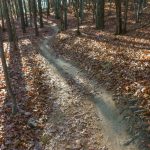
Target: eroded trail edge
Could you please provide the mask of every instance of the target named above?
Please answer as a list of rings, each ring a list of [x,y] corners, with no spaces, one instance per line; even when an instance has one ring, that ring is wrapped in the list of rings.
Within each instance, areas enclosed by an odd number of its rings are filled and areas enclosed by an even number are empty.
[[[75,93],[80,95],[83,97],[85,97],[86,101],[93,104],[95,108],[95,114],[97,114],[99,118],[100,128],[102,129],[103,137],[103,145],[107,145],[108,149],[113,150],[138,150],[138,149],[135,142],[133,141],[136,141],[136,136],[134,140],[127,132],[127,127],[125,122],[122,117],[117,110],[117,109],[112,98],[112,93],[109,92],[99,85],[98,82],[90,79],[85,71],[81,70],[74,65],[67,61],[61,58],[56,56],[54,49],[52,47],[52,43],[58,31],[57,25],[56,27],[55,25],[51,27],[53,28],[55,32],[53,35],[41,40],[40,45],[40,52],[47,61],[48,67],[52,69],[49,70],[51,71],[50,76],[53,76],[54,80],[55,80],[57,89],[59,89],[57,93],[58,99],[60,99],[59,102],[60,105],[65,105],[70,103],[70,105],[76,101],[73,96],[71,95]],[[70,88],[70,84],[75,87],[74,88],[74,93]],[[55,144],[50,146],[57,149],[58,149]],[[65,79],[70,81],[73,83],[66,82]],[[59,114],[61,119],[62,118],[64,117]],[[84,100],[82,99],[76,98],[79,100]],[[72,101],[68,100],[72,99]],[[78,123],[75,125],[79,125]],[[129,142],[132,141],[131,143]]]

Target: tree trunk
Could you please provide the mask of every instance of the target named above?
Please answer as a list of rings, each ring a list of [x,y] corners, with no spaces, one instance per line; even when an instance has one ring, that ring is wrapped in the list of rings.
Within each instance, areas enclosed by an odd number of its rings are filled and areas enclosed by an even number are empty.
[[[67,27],[67,23],[68,25],[67,20],[67,0],[64,0],[64,28],[66,31]]]
[[[29,11],[30,21],[30,25],[32,28],[32,5],[31,0],[29,0],[28,3]]]
[[[116,10],[116,34],[122,34],[122,20],[121,7],[121,0],[115,0]]]
[[[28,22],[27,9],[25,0],[23,0],[23,5],[24,3],[23,7],[24,5],[25,17],[25,24],[27,28],[28,26]]]
[[[124,35],[127,31],[127,24],[128,10],[128,2],[130,1],[126,0],[125,1],[125,6],[124,19],[122,28],[122,32]]]
[[[82,34],[80,32],[80,22],[79,9],[79,0],[77,0],[76,4],[76,8],[77,22],[77,35],[78,35]]]
[[[12,42],[13,40],[13,34],[11,22],[10,20],[8,7],[6,1],[7,0],[3,0],[2,3],[3,13],[5,18],[6,18],[7,32],[8,30],[9,41]]]
[[[103,29],[104,27],[104,0],[97,0],[97,4],[96,13],[96,28],[99,29]]]
[[[21,20],[22,30],[24,34],[26,32],[25,23],[24,14],[23,9],[23,5],[22,0],[18,0],[19,8],[19,9]]]
[[[40,19],[40,27],[43,28],[43,18],[42,9],[41,0],[38,0],[38,6]]]
[[[50,2],[51,1],[47,0],[47,18],[50,14]]]
[[[39,35],[37,23],[37,9],[36,0],[33,0],[33,9],[32,7],[33,11],[34,22],[35,30],[35,35],[38,36]]]
[[[17,47],[18,42],[17,44],[18,41],[16,33],[15,22],[14,23],[14,18],[13,17],[15,16],[12,15],[13,13],[11,5],[11,3],[12,2],[8,1],[9,2],[7,6],[8,6],[9,14],[10,14],[10,18],[12,26],[13,38],[13,44],[12,42],[13,46],[13,49],[16,50],[18,49],[18,45]]]
[[[60,0],[55,0],[55,17],[56,19],[60,19],[61,14],[60,13],[60,9],[61,5],[60,1],[61,2]]]
[[[18,110],[17,107],[16,99],[13,93],[11,86],[11,84],[8,73],[6,61],[4,53],[3,44],[2,33],[1,26],[0,29],[0,53],[2,64],[3,69],[5,78],[6,86],[9,94],[12,99],[12,113],[15,114],[16,114]]]
[[[82,25],[83,19],[83,13],[84,9],[83,11],[84,7],[84,1],[82,0],[80,0],[80,12],[79,12],[81,23]]]
[[[19,19],[19,12],[18,7],[19,9],[18,5],[17,0],[14,0],[15,9],[16,11],[17,19]]]
[[[2,23],[2,30],[5,31],[5,28],[4,17],[2,9],[2,5],[0,1],[1,6],[0,7],[0,15]]]

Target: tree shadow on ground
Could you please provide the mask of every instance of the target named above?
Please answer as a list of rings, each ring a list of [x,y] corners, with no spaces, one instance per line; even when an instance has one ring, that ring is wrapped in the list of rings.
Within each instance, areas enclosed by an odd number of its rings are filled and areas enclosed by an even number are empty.
[[[49,100],[49,93],[51,93],[51,90],[49,86],[45,84],[43,76],[44,72],[38,65],[34,57],[34,53],[32,50],[35,46],[31,42],[27,44],[23,41],[29,39],[24,39],[19,41],[19,50],[13,50],[12,47],[9,50],[9,64],[8,68],[11,81],[14,94],[16,98],[19,111],[20,112],[13,116],[11,114],[11,99],[7,94],[6,96],[5,103],[3,107],[3,120],[2,124],[3,128],[3,139],[0,144],[6,149],[19,149],[24,150],[37,148],[41,149],[39,142],[40,134],[43,129],[42,125],[45,123],[44,121],[34,128],[30,127],[28,123],[29,119],[32,118],[37,121],[45,115],[49,114],[52,110],[52,100]]]
[[[18,49],[19,50],[14,50],[12,45],[10,45],[10,49],[8,49],[9,53],[9,60],[8,68],[11,84],[13,91],[13,95],[14,93],[19,109],[25,110],[24,109],[24,104],[27,99],[26,94],[27,96],[26,86],[26,82],[24,78],[23,68],[22,63],[21,51]],[[11,98],[7,95],[6,100],[5,98],[4,113],[5,118],[3,124],[4,131],[3,136],[5,146],[6,145],[8,149],[9,149],[13,148],[11,147],[13,142],[17,142],[14,140],[17,140],[18,136],[22,133],[22,125],[24,125],[25,124],[20,125],[20,124],[18,121],[24,120],[20,119],[22,120],[18,119],[22,116],[15,115],[17,116],[12,116],[11,114],[11,110],[12,102]],[[19,129],[21,130],[18,130]]]

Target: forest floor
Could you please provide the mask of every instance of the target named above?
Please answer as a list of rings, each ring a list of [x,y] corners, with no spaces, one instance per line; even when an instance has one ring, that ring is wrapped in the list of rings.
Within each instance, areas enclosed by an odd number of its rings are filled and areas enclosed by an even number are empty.
[[[98,31],[94,29],[93,23],[85,21],[81,27],[81,36],[76,36],[75,19],[71,15],[69,23],[70,25],[67,31],[58,33],[55,38],[53,36],[57,33],[53,30],[57,27],[47,27],[40,29],[40,36],[36,39],[33,34],[33,29],[29,28],[26,34],[21,34],[20,28],[16,30],[19,32],[19,50],[13,50],[11,46],[8,52],[9,45],[6,41],[4,45],[6,57],[14,93],[17,99],[19,109],[19,113],[13,117],[11,114],[11,98],[7,95],[2,68],[0,64],[0,122],[0,149],[5,150],[31,150],[40,150],[44,149],[51,150],[75,149],[95,150],[144,150],[144,146],[149,149],[150,145],[149,141],[150,123],[149,117],[150,111],[150,105],[149,101],[150,95],[150,52],[150,40],[149,38],[150,28],[148,24],[141,28],[131,31],[125,35],[117,36],[113,34],[114,28],[106,24],[106,31]],[[60,23],[50,17],[46,22],[52,25],[54,21],[58,24]],[[138,144],[142,147],[137,148]]]
[[[100,86],[98,82],[90,78],[87,71],[82,70],[68,61],[59,57],[55,51],[52,47],[55,37],[51,36],[41,41],[40,48],[40,53],[47,59],[49,68],[49,75],[55,82],[57,88],[54,92],[58,97],[58,101],[56,101],[56,108],[63,111],[58,110],[61,114],[57,114],[57,118],[54,111],[54,119],[52,116],[45,130],[46,137],[51,137],[51,141],[48,141],[47,149],[82,149],[97,150],[101,149],[118,150],[138,150],[137,145],[131,143],[132,137],[126,133],[127,128],[126,123],[121,116],[117,110],[113,101],[112,97],[112,93],[108,92],[104,88]],[[49,133],[50,127],[54,126],[53,123],[55,119],[58,121],[58,127],[62,129],[63,134],[59,129],[55,136],[50,135],[53,133]],[[61,141],[65,139],[66,135],[68,135],[68,139],[70,144],[67,146]],[[72,130],[71,123],[73,127],[77,126],[79,128],[76,130]],[[53,27],[56,31],[56,34],[58,30],[57,27]],[[65,117],[69,115],[69,119]],[[79,116],[81,112],[82,116]],[[76,143],[77,140],[80,143]],[[82,124],[84,126],[82,129]],[[73,121],[72,124],[70,121]],[[82,119],[84,120],[82,123]],[[56,141],[56,137],[58,138]],[[70,138],[72,139],[70,142]]]
[[[100,85],[107,90],[113,93],[113,99],[118,109],[128,123],[128,132],[134,135],[140,134],[139,142],[141,146],[146,145],[149,150],[150,146],[149,140],[150,126],[150,62],[150,23],[146,21],[149,17],[149,11],[144,10],[146,11],[141,18],[141,22],[135,24],[133,14],[130,15],[128,25],[128,33],[124,35],[115,35],[115,12],[110,15],[110,17],[106,17],[105,29],[101,31],[97,31],[92,21],[91,15],[86,15],[85,19],[80,27],[81,35],[77,37],[75,25],[76,25],[72,15],[67,18],[71,19],[69,21],[68,31],[60,32],[56,37],[54,47],[57,57],[60,57],[76,65],[82,70],[86,70],[89,75],[91,80],[93,79],[98,81],[99,85]]]

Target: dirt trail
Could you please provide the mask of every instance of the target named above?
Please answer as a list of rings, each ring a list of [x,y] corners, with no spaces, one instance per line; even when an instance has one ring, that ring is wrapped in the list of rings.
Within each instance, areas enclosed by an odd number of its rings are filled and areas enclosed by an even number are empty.
[[[64,98],[70,96],[68,85],[68,83],[65,83],[62,78],[61,81],[57,76],[58,72],[60,73],[62,77],[68,79],[68,78],[72,79],[75,85],[83,96],[87,98],[88,100],[89,101],[93,103],[95,107],[95,111],[97,112],[100,119],[100,122],[102,129],[104,141],[102,142],[107,146],[109,150],[139,150],[134,142],[126,145],[124,144],[129,142],[132,138],[126,133],[127,127],[121,116],[119,114],[112,99],[112,93],[108,92],[95,81],[88,78],[87,74],[85,71],[81,70],[69,62],[61,58],[56,57],[56,55],[51,45],[55,36],[55,35],[58,31],[57,27],[53,26],[55,33],[53,36],[46,37],[45,39],[41,40],[40,47],[40,52],[47,60],[50,66],[54,68],[50,70],[54,73],[56,80],[59,79],[59,85],[61,89],[59,92],[59,96]],[[63,103],[68,103],[68,101],[63,100]],[[57,68],[57,72],[53,70],[53,69]],[[61,88],[61,85],[63,85],[63,88]]]

